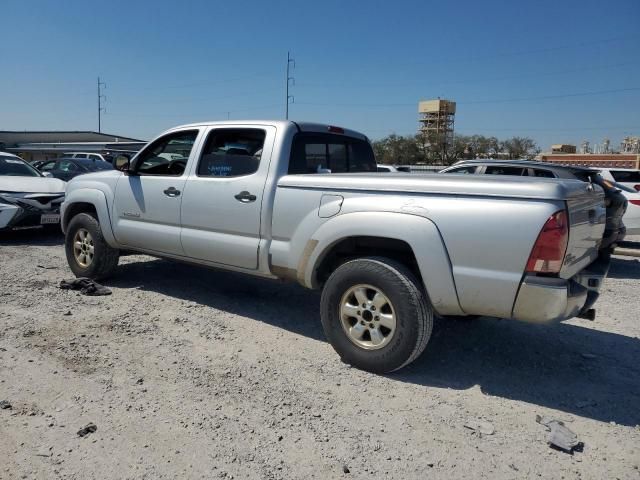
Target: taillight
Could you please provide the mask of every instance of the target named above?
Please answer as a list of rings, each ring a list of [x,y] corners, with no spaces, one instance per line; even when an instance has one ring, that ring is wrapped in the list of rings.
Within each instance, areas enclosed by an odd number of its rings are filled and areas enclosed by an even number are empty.
[[[640,200],[629,200],[629,203],[634,204],[632,205],[640,206]]]
[[[332,133],[344,134],[345,132],[343,128],[335,126],[329,126],[328,125],[327,130]]]
[[[638,191],[640,191],[640,184],[636,184],[635,186],[634,184],[634,189]]]
[[[541,231],[532,250],[526,266],[526,272],[531,273],[559,273],[562,266],[567,246],[569,233],[567,214],[565,210],[560,210],[548,218]]]

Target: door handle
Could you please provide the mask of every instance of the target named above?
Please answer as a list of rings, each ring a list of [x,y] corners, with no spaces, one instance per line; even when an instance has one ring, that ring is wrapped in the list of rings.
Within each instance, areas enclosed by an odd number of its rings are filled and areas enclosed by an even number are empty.
[[[244,203],[248,203],[256,201],[257,197],[249,192],[247,191],[242,191],[234,196],[237,200]]]
[[[174,187],[169,187],[169,188],[164,190],[164,194],[167,196],[171,197],[175,197],[179,196],[181,192]]]

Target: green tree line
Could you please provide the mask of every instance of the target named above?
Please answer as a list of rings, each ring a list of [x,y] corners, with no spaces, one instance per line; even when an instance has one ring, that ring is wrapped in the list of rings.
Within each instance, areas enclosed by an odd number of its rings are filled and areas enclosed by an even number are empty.
[[[430,141],[424,134],[420,133],[412,136],[404,136],[393,134],[373,142],[373,146],[377,161],[381,164],[406,165],[419,164],[450,164],[462,159],[481,158],[530,159],[541,152],[533,139],[526,137],[513,137],[502,140],[492,136],[488,137],[481,135],[458,135],[454,137],[453,144],[444,149],[439,145]]]

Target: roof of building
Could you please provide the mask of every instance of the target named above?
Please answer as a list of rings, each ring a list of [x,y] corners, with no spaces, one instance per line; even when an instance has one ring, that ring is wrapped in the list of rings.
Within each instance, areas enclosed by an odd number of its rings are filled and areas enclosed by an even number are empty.
[[[18,131],[0,130],[0,142],[6,145],[14,145],[22,143],[50,143],[89,142],[108,142],[112,143],[121,142],[143,142],[145,141],[128,137],[92,131]]]

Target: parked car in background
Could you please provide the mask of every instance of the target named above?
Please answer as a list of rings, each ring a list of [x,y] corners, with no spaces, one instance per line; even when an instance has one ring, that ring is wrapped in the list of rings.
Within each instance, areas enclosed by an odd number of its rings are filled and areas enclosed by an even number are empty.
[[[87,173],[114,169],[113,165],[107,162],[101,160],[76,158],[58,158],[60,159],[46,161],[39,164],[38,168],[41,172],[50,174],[54,177],[65,181],[69,181],[76,176]]]
[[[109,163],[113,163],[114,155],[108,154],[99,153],[91,152],[70,152],[68,153],[64,153],[64,157],[67,158],[88,159],[91,160],[101,160]]]
[[[66,183],[58,179],[47,177],[29,164],[13,154],[0,152],[0,231],[7,230],[39,227],[43,225],[60,224],[60,205],[64,199]]]
[[[458,162],[452,166],[441,170],[440,173],[472,174],[479,175],[503,175],[536,178],[574,179],[584,182],[590,182],[601,187],[605,191],[607,221],[601,249],[607,248],[624,239],[626,232],[623,216],[627,208],[627,199],[613,183],[604,179],[597,170],[576,166],[567,166],[530,160],[489,160],[467,160]]]
[[[597,169],[605,179],[615,182],[618,184],[640,191],[640,170],[630,169],[599,168]]]
[[[376,172],[374,153],[366,135],[331,125],[276,120],[197,123],[167,130],[141,150],[132,161],[116,159],[117,170],[79,176],[70,181],[62,211],[67,261],[75,276],[101,278],[116,272],[120,252],[137,252],[264,277],[292,280],[312,289],[321,289],[320,314],[324,334],[345,362],[373,372],[391,372],[415,360],[428,344],[435,316],[485,315],[531,322],[556,322],[576,316],[590,317],[609,264],[609,251],[600,251],[606,218],[603,189],[572,180],[464,177],[459,175],[404,175]],[[154,160],[178,149],[183,158],[158,163]]]
[[[394,166],[390,165],[378,164],[377,167],[377,171],[379,172],[392,173],[390,172],[396,173],[400,171]]]
[[[627,199],[628,203],[627,209],[623,217],[623,219],[626,229],[626,233],[629,235],[640,235],[640,191],[639,191],[624,184],[616,183],[614,184]]]

